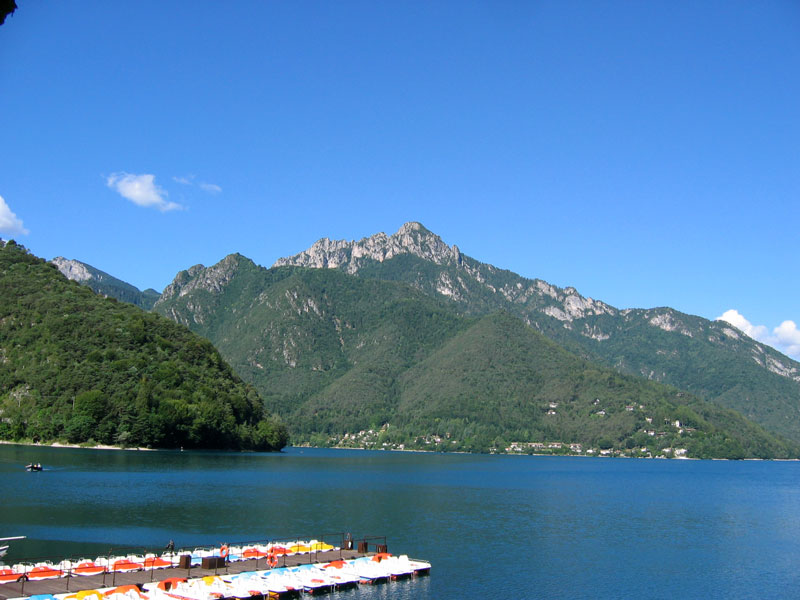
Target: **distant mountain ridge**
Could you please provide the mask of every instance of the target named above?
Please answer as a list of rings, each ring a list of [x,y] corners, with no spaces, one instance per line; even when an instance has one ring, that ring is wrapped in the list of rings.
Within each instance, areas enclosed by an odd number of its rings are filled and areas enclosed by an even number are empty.
[[[160,295],[156,290],[150,289],[142,291],[130,284],[125,282],[83,262],[62,257],[55,257],[50,262],[54,264],[65,277],[88,286],[97,293],[139,306],[146,310],[150,310]]]
[[[559,288],[539,279],[529,280],[510,272],[465,256],[456,245],[450,246],[418,222],[405,223],[393,236],[379,233],[359,241],[330,240],[324,237],[308,249],[293,256],[278,259],[273,266],[302,266],[312,268],[338,268],[348,273],[390,279],[401,279],[427,292],[432,291],[467,305],[469,312],[479,312],[483,309],[500,307],[504,301],[540,309],[544,314],[562,321],[570,321],[590,315],[617,314],[617,310],[605,303],[581,296],[573,287]],[[500,295],[501,301],[497,303],[485,301],[478,306],[472,306],[478,288]],[[377,265],[392,263],[393,259],[402,260],[405,273],[398,273],[401,269],[380,269]],[[436,265],[439,269],[424,269],[413,259],[418,259]],[[449,269],[458,269],[453,274]]]
[[[317,445],[351,443],[352,436],[377,435],[377,443],[398,447],[480,451],[547,440],[593,449],[612,448],[637,455],[662,453],[668,448],[681,448],[692,456],[788,456],[796,452],[739,415],[657,383],[619,374],[609,368],[598,367],[566,351],[505,310],[478,317],[464,316],[451,300],[423,292],[402,282],[356,277],[340,270],[287,266],[266,269],[235,253],[209,268],[198,264],[178,274],[153,309],[211,340],[239,374],[258,389],[270,410],[282,415],[296,441],[309,441]]]
[[[636,309],[618,309],[598,300],[582,296],[573,287],[559,288],[539,279],[528,279],[464,255],[456,246],[449,246],[418,222],[404,224],[395,235],[377,234],[356,242],[321,240],[299,254],[276,261],[275,265],[292,265],[319,268],[333,268],[362,277],[405,282],[428,294],[445,297],[455,302],[465,314],[482,315],[500,309],[516,314],[533,327],[577,354],[627,373],[667,383],[737,410],[772,430],[800,441],[800,364],[770,347],[753,340],[730,324],[685,314],[670,308]]]

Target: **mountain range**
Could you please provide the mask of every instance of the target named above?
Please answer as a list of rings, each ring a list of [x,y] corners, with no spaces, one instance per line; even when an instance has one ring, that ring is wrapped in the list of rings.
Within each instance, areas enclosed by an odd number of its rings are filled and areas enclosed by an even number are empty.
[[[531,443],[554,440],[600,447],[692,446],[684,428],[664,424],[694,422],[695,456],[729,444],[745,447],[755,431],[737,422],[738,435],[722,435],[720,423],[731,424],[739,413],[794,443],[799,442],[800,364],[729,326],[666,308],[624,310],[537,279],[529,279],[471,258],[418,223],[407,223],[394,235],[379,234],[357,241],[318,240],[313,246],[266,269],[239,255],[230,255],[212,267],[197,265],[179,273],[152,308],[211,340],[239,375],[258,389],[270,409],[283,416],[297,440],[340,444],[373,430],[373,442],[418,447],[438,438],[462,449],[485,449],[516,441]]]
[[[362,277],[405,282],[429,294],[448,297],[466,314],[478,315],[501,309],[517,315],[529,325],[578,355],[625,373],[669,384],[735,410],[770,429],[800,442],[800,364],[768,346],[750,338],[728,323],[685,314],[669,308],[619,309],[580,294],[573,287],[559,288],[539,279],[529,279],[463,255],[457,246],[449,246],[419,223],[407,223],[394,235],[379,234],[356,242],[334,241],[323,238],[307,250],[289,258],[280,259],[274,264],[336,269]]]

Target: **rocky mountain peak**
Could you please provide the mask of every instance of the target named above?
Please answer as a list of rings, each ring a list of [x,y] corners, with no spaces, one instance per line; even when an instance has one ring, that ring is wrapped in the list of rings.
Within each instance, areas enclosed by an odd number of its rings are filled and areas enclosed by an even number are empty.
[[[183,296],[196,289],[200,289],[215,293],[219,293],[234,276],[239,266],[240,261],[243,257],[238,254],[231,254],[226,257],[211,267],[206,267],[201,264],[194,265],[187,270],[179,272],[171,283],[164,290],[158,303],[177,297]]]
[[[120,301],[127,302],[148,310],[153,306],[160,294],[155,290],[149,289],[142,292],[136,287],[88,264],[59,256],[49,261],[68,279],[77,282],[88,287],[97,293],[106,297],[112,297]]]
[[[414,221],[404,223],[395,235],[401,235],[410,234],[414,232],[430,235],[435,235],[426,228],[421,223]]]
[[[78,261],[64,258],[59,256],[52,259],[50,262],[55,265],[64,276],[68,279],[80,282],[84,282],[95,278],[95,275],[89,270],[85,264]]]
[[[388,236],[383,232],[364,238],[359,241],[333,240],[323,238],[314,243],[309,249],[290,257],[278,259],[273,266],[300,266],[316,268],[341,268],[351,274],[355,273],[369,260],[381,262],[402,254],[411,254],[438,264],[461,264],[461,253],[456,246],[449,246],[437,235],[431,232],[419,222],[407,222],[395,234]]]

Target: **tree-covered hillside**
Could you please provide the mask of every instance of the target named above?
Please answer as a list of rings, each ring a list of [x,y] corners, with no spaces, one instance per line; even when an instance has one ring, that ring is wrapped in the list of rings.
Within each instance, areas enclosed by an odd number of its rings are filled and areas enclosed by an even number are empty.
[[[579,444],[583,447],[656,454],[667,448],[679,448],[696,457],[794,457],[799,451],[737,414],[661,384],[625,375],[586,361],[565,350],[506,311],[479,318],[460,316],[452,303],[428,295],[407,284],[356,277],[337,270],[292,267],[260,268],[241,255],[232,255],[210,268],[197,266],[183,272],[165,290],[155,309],[211,339],[242,377],[256,386],[271,408],[285,419],[295,440],[321,444],[347,444],[365,432],[376,432],[373,442],[393,447],[485,451],[516,443],[528,448],[537,443]]]
[[[795,418],[800,408],[800,365],[772,348],[754,341],[728,324],[678,312],[668,307],[619,311],[608,306],[606,311],[577,311],[572,315],[558,307],[572,296],[577,306],[581,298],[573,291],[569,293],[551,288],[558,299],[547,294],[515,295],[506,290],[528,289],[536,284],[510,272],[491,268],[464,256],[462,264],[471,263],[473,272],[480,272],[482,277],[476,279],[463,273],[464,268],[453,265],[438,265],[415,256],[402,255],[380,263],[372,261],[358,273],[365,277],[407,282],[432,295],[438,295],[442,278],[460,282],[458,290],[449,296],[464,314],[479,315],[504,309],[520,317],[563,347],[594,362],[611,367],[621,372],[669,384],[741,413],[772,431],[800,442],[800,419]]]
[[[442,341],[465,326],[466,321],[443,303],[401,284],[362,280],[334,271],[291,268],[264,269],[243,256],[230,255],[209,269],[195,268],[182,272],[164,292],[155,309],[210,339],[241,376],[256,386],[270,409],[305,421],[303,405],[315,394],[326,388],[345,397],[350,405],[359,407],[338,415],[338,423],[348,422],[350,428],[379,423],[387,414],[379,409],[394,392],[395,381],[405,370],[436,348]],[[316,427],[326,429],[327,425],[319,423]]]
[[[163,317],[143,311],[131,305],[98,296],[89,289],[64,278],[55,266],[28,253],[23,247],[11,242],[0,246],[0,439],[21,440],[88,442],[133,446],[276,450],[287,444],[285,426],[267,415],[256,390],[239,379],[209,342]]]
[[[692,457],[788,456],[797,452],[793,445],[780,441],[737,413],[720,407],[661,384],[622,374],[578,358],[509,314],[500,312],[483,318],[467,330],[451,339],[436,352],[405,373],[400,383],[402,391],[395,421],[400,428],[431,431],[446,426],[467,448],[491,446],[504,447],[514,441],[557,441],[582,444],[586,448],[648,448],[650,452],[666,448],[685,448]]]
[[[480,316],[503,310],[515,315],[563,347],[587,359],[624,373],[662,382],[740,412],[775,433],[800,443],[800,364],[770,347],[753,340],[727,323],[684,314],[669,308],[635,309],[621,310],[597,300],[582,296],[573,288],[560,288],[538,279],[529,279],[462,254],[456,246],[449,246],[419,223],[407,223],[394,235],[377,234],[357,242],[321,240],[300,254],[280,260],[275,264],[334,268],[366,278],[404,282],[429,295],[451,301],[462,314]]]

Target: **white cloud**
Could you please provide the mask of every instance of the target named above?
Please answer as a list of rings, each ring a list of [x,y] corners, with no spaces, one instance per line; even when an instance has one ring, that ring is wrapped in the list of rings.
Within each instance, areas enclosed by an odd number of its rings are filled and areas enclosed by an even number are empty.
[[[6,203],[2,196],[0,196],[0,232],[12,235],[21,234],[26,235],[30,232],[23,225],[23,221],[17,217],[15,213],[11,211],[10,207]]]
[[[212,194],[216,194],[221,192],[222,188],[218,185],[209,183],[202,182],[198,185],[202,190]]]
[[[168,193],[155,183],[155,176],[151,174],[134,175],[122,172],[113,174],[107,178],[107,186],[116,191],[122,196],[139,206],[155,208],[163,212],[174,210],[179,210],[184,207],[179,204],[165,200]]]
[[[217,194],[222,192],[222,188],[218,185],[206,182],[199,182],[195,183],[196,175],[188,175],[186,176],[175,176],[171,178],[178,183],[187,186],[195,186],[210,194]]]
[[[767,326],[761,325],[754,325],[736,310],[730,309],[716,319],[728,322],[755,340],[771,346],[793,358],[800,359],[800,331],[794,321],[786,320],[770,332]]]
[[[714,320],[722,320],[727,322],[734,326],[752,338],[759,341],[764,341],[768,334],[768,330],[766,326],[754,326],[742,315],[737,311],[732,309],[725,312]]]
[[[779,326],[774,329],[774,333],[778,340],[778,343],[786,349],[785,352],[789,355],[800,359],[800,330],[795,322],[791,320],[785,320]]]

